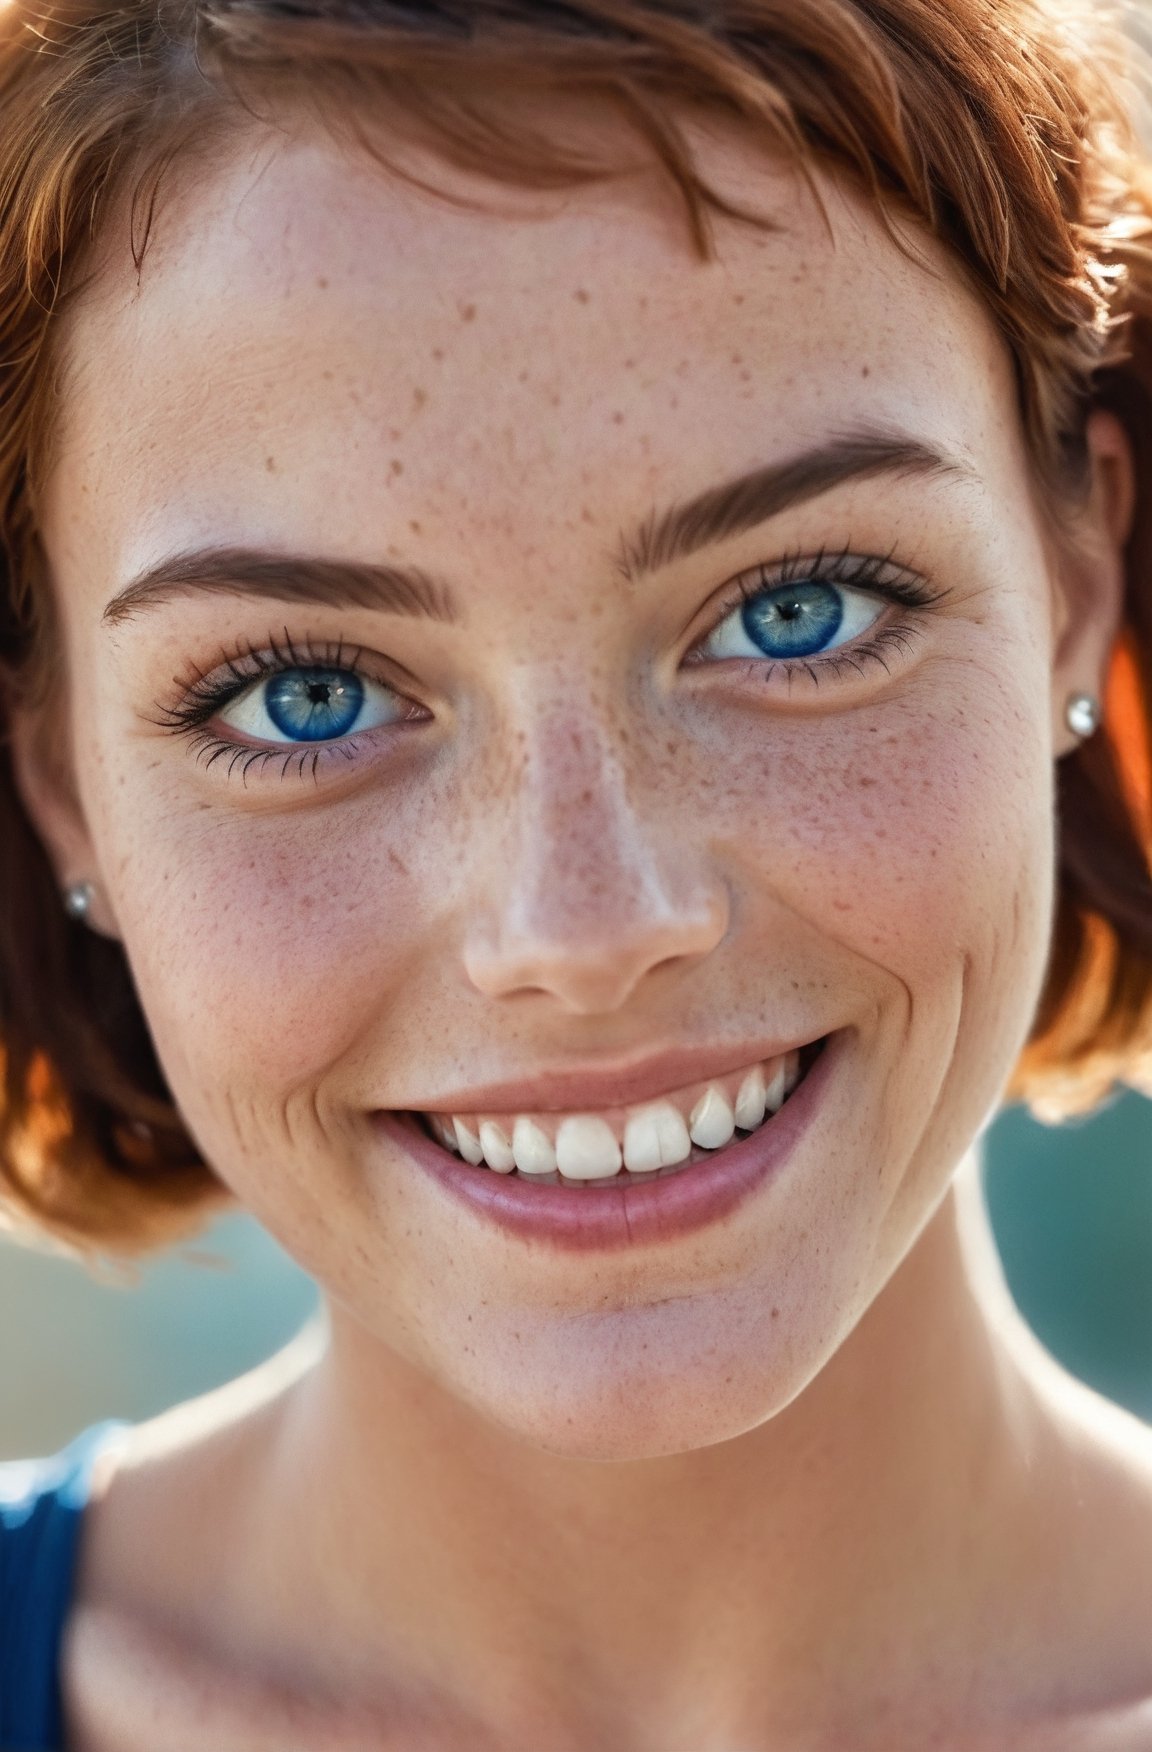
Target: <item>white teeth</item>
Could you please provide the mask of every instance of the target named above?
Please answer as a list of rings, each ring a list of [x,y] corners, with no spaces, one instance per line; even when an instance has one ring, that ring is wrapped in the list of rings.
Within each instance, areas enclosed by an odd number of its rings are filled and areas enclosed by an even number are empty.
[[[690,1155],[691,1141],[683,1117],[671,1102],[663,1101],[634,1112],[626,1123],[624,1138],[624,1164],[630,1171],[645,1172],[680,1163]]]
[[[720,1148],[731,1140],[735,1127],[733,1111],[722,1091],[713,1086],[709,1088],[693,1109],[689,1127],[691,1141],[703,1148],[714,1149]]]
[[[509,1117],[503,1125],[490,1118],[479,1122],[477,1136],[468,1121],[431,1112],[424,1117],[431,1131],[447,1149],[458,1152],[470,1165],[485,1164],[496,1172],[551,1177],[557,1172],[569,1179],[590,1180],[611,1178],[624,1166],[638,1176],[681,1165],[691,1157],[692,1145],[715,1152],[731,1141],[737,1129],[751,1133],[780,1108],[801,1077],[801,1056],[795,1049],[748,1070],[741,1079],[734,1103],[722,1084],[712,1083],[696,1103],[687,1122],[672,1098],[649,1102],[626,1112],[622,1146],[613,1127],[597,1114],[570,1115],[561,1120],[552,1143],[552,1115],[546,1116],[548,1129],[527,1114]]]
[[[548,1174],[555,1172],[557,1165],[556,1151],[547,1135],[529,1118],[521,1116],[516,1119],[513,1131],[512,1149],[516,1167],[523,1173]]]
[[[645,1172],[658,1169],[661,1165],[659,1133],[654,1109],[646,1108],[629,1116],[625,1126],[623,1149],[624,1164],[630,1171]]]
[[[484,1159],[489,1167],[500,1173],[511,1172],[516,1165],[512,1149],[506,1136],[499,1126],[490,1121],[483,1121],[480,1126],[479,1139]]]
[[[770,1114],[776,1113],[782,1105],[788,1090],[787,1075],[789,1055],[784,1055],[772,1062],[772,1073],[765,1086],[765,1111]]]
[[[452,1123],[439,1114],[431,1114],[427,1116],[433,1134],[443,1147],[458,1154],[458,1146],[455,1132]]]
[[[755,1130],[762,1122],[766,1111],[764,1074],[761,1067],[757,1066],[746,1075],[741,1084],[736,1099],[734,1115],[736,1126],[745,1131]]]
[[[560,1173],[568,1178],[588,1180],[606,1178],[616,1174],[621,1166],[621,1149],[612,1130],[605,1120],[592,1115],[579,1115],[566,1118],[561,1122],[556,1139],[556,1159]]]
[[[461,1155],[468,1163],[479,1166],[484,1160],[484,1153],[478,1139],[460,1119],[453,1117],[452,1126],[455,1136],[455,1143]]]

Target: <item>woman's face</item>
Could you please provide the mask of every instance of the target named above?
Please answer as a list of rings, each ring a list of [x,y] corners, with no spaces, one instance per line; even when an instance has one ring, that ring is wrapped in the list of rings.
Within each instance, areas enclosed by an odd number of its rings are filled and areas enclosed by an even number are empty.
[[[1026,1039],[1045,964],[1053,881],[1052,778],[1065,692],[1098,685],[1115,618],[1115,566],[1099,556],[1083,607],[1066,617],[1018,429],[1011,364],[981,306],[934,245],[918,265],[857,199],[826,185],[826,219],[799,182],[735,141],[708,144],[713,172],[772,211],[773,232],[722,225],[716,262],[693,256],[674,204],[646,180],[555,198],[501,192],[485,212],[432,200],[320,139],[255,143],[171,190],[139,284],[118,229],[68,331],[59,447],[44,506],[47,549],[62,608],[79,817],[39,796],[62,878],[95,880],[98,923],[122,937],[176,1102],[219,1176],[319,1281],[338,1311],[496,1422],[556,1451],[610,1457],[679,1451],[734,1436],[778,1412],[818,1373],[880,1291],[936,1207]],[[675,1151],[710,1085],[717,1134],[753,1067],[827,1036],[799,1126],[781,1116],[756,1133],[652,1181],[537,1185],[450,1156],[399,1114],[455,1115],[547,1160],[566,1116],[571,1165],[619,1145]],[[458,1190],[465,1174],[521,1212],[513,1223]]]

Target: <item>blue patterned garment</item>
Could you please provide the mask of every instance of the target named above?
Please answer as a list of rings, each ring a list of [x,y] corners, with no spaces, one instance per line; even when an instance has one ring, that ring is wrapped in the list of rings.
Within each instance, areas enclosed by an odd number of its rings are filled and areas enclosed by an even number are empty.
[[[46,1459],[0,1463],[0,1752],[63,1752],[63,1730],[59,1678],[59,1657],[62,1632],[71,1600],[82,1515],[88,1496],[93,1463],[114,1433],[130,1426],[121,1420],[110,1419],[85,1429],[64,1448]]]

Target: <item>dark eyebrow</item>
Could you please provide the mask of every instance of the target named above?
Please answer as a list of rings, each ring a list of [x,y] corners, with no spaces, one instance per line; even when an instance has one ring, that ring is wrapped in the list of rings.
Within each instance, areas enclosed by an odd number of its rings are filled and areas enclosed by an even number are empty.
[[[845,482],[882,475],[974,477],[968,465],[912,435],[874,430],[840,436],[797,456],[750,472],[661,513],[653,512],[631,538],[623,538],[615,555],[618,568],[629,580],[657,570],[710,545],[742,533]],[[260,596],[277,602],[318,604],[338,608],[360,608],[449,622],[457,617],[449,587],[417,567],[342,561],[234,547],[187,550],[164,559],[137,576],[108,602],[102,619],[113,626],[173,596],[203,591]]]
[[[616,555],[618,568],[629,580],[657,570],[713,544],[742,533],[845,482],[883,475],[976,477],[967,463],[908,433],[873,429],[842,435],[801,454],[758,469],[663,512],[653,512],[631,539],[623,542]]]
[[[418,568],[331,560],[234,547],[190,550],[168,557],[142,572],[110,600],[103,613],[103,621],[116,625],[172,596],[204,591],[265,597],[276,602],[321,604],[341,609],[362,608],[451,622],[455,614],[448,587]]]

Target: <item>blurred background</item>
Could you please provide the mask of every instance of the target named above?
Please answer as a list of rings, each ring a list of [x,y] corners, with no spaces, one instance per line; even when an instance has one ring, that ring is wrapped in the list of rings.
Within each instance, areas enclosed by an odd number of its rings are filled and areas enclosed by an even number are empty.
[[[222,1218],[198,1240],[143,1264],[135,1288],[99,1282],[77,1263],[0,1240],[0,1459],[48,1454],[90,1423],[110,1415],[136,1420],[209,1389],[254,1366],[289,1340],[317,1309],[316,1287],[253,1220],[239,1215]],[[988,1215],[1013,1296],[1043,1344],[1072,1372],[1146,1419],[1152,1420],[1152,1101],[1127,1094],[1086,1121],[1048,1129],[1017,1108],[1002,1112],[986,1136],[983,1178]]]

